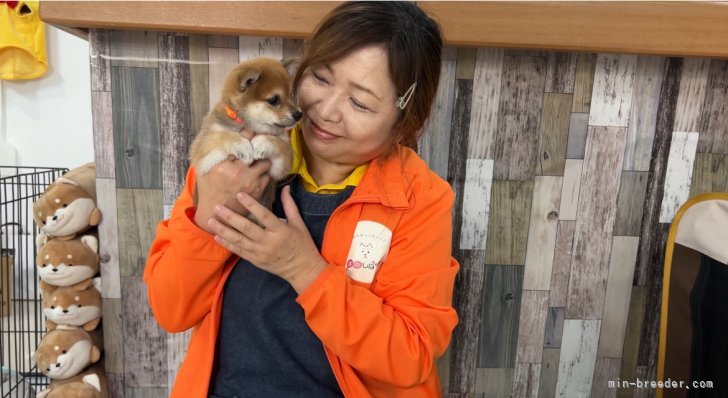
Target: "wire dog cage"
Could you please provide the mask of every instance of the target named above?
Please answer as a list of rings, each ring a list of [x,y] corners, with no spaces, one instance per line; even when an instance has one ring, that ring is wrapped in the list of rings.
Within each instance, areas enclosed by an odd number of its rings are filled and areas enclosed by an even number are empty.
[[[0,363],[1,369],[0,398],[26,398],[35,397],[36,393],[46,387],[49,382],[36,368],[31,356],[35,351],[46,330],[42,312],[40,292],[38,288],[38,276],[35,264],[36,249],[34,242],[39,230],[34,223],[32,213],[33,202],[42,194],[46,187],[68,170],[61,168],[0,166],[0,294],[2,301],[0,308]]]

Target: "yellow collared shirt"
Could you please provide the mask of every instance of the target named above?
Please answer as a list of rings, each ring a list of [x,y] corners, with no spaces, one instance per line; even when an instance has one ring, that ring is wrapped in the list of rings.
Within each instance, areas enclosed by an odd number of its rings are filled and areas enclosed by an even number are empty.
[[[348,177],[339,183],[319,185],[310,174],[307,168],[305,158],[303,157],[301,131],[298,125],[290,132],[291,143],[293,151],[293,160],[291,173],[300,175],[303,187],[307,192],[323,194],[334,194],[343,190],[348,186],[357,186],[366,172],[368,165],[366,164],[356,167]]]
[[[14,80],[19,79],[35,79],[45,74],[47,70],[47,63],[45,33],[45,26],[39,15],[39,1],[16,1],[11,9],[9,2],[0,2],[0,79]]]

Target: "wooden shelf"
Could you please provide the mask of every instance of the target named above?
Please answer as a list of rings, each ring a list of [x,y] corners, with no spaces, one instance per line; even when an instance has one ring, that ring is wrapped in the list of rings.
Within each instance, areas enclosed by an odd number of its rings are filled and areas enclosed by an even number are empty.
[[[728,2],[688,1],[653,2],[583,2],[579,1],[545,2],[455,2],[433,1],[420,4],[442,24],[446,43],[456,46],[500,47],[624,53],[631,53],[728,58]],[[302,38],[307,37],[321,18],[339,2],[279,2],[153,1],[137,2],[41,1],[41,18],[48,23],[67,28],[82,28],[143,29],[150,30]]]

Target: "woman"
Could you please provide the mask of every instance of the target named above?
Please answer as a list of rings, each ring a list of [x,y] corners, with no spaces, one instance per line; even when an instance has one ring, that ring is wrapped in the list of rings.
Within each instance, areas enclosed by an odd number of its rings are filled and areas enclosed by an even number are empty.
[[[305,116],[290,135],[294,151],[293,182],[278,192],[273,212],[254,201],[266,185],[269,162],[257,162],[249,166],[236,161],[226,162],[199,179],[192,168],[170,217],[159,225],[145,272],[150,304],[159,324],[172,333],[194,328],[188,351],[172,392],[172,397],[425,397],[441,395],[435,362],[444,353],[458,318],[451,305],[453,283],[459,264],[450,256],[453,191],[410,149],[429,114],[439,79],[442,40],[438,25],[412,3],[366,2],[342,4],[324,19],[315,32],[294,81],[296,98]],[[253,213],[264,229],[232,210],[233,206]],[[192,206],[192,190],[197,181],[199,193],[198,207]]]

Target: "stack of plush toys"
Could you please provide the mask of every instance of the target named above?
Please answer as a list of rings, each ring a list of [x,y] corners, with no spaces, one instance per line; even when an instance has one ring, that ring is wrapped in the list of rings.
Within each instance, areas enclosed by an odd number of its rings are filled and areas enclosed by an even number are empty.
[[[48,389],[42,391],[36,396],[42,398],[104,398],[108,397],[107,379],[100,361],[103,350],[103,333],[100,324],[102,313],[101,278],[97,276],[99,270],[98,239],[95,227],[101,221],[101,214],[96,205],[95,167],[92,162],[71,170],[49,185],[33,206],[34,220],[42,231],[36,240],[37,254],[36,263],[40,277],[43,311],[48,332],[43,337],[34,356],[38,369],[52,380]]]

